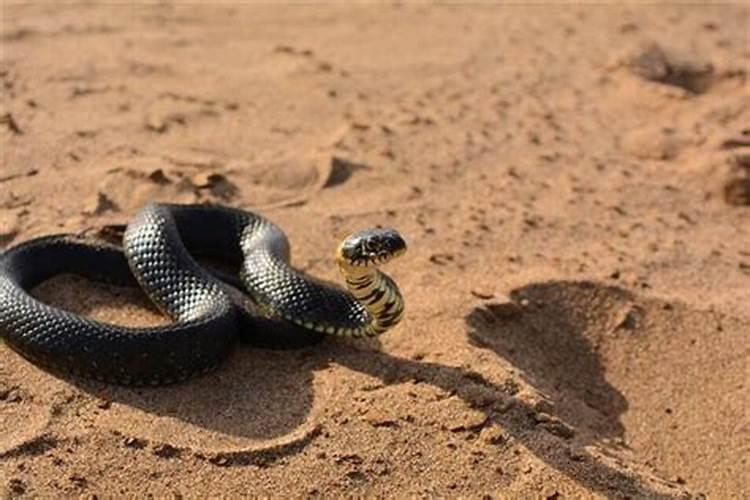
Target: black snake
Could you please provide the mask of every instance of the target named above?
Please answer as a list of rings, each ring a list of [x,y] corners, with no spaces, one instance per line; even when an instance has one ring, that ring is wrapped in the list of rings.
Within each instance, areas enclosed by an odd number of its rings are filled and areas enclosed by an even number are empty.
[[[22,243],[0,254],[0,335],[10,347],[32,361],[49,368],[112,383],[131,385],[160,385],[178,382],[212,369],[225,359],[242,330],[254,344],[264,347],[298,346],[315,342],[325,334],[354,337],[379,335],[397,323],[403,314],[403,300],[396,284],[376,268],[406,251],[406,243],[394,229],[370,229],[346,238],[337,249],[337,263],[347,283],[348,291],[324,283],[290,267],[289,241],[279,227],[258,214],[220,206],[198,205],[149,204],[127,225],[121,247],[72,235],[45,236]],[[140,286],[156,306],[175,321],[169,325],[147,328],[122,327],[101,322],[49,306],[29,295],[28,290],[52,276],[68,272],[111,284]],[[202,267],[194,256],[208,256],[239,264],[240,273],[234,276]],[[242,287],[247,296],[240,299],[226,283]]]

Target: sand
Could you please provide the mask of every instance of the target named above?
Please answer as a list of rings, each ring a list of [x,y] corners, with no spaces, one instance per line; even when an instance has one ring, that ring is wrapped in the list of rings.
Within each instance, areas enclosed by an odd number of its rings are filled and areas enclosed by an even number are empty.
[[[338,280],[332,254],[340,238],[354,230],[377,225],[394,226],[406,236],[411,250],[388,268],[406,296],[407,313],[403,323],[374,343],[331,340],[297,352],[272,352],[240,346],[218,371],[180,386],[134,390],[49,374],[0,344],[0,491],[3,496],[165,497],[250,496],[425,496],[487,498],[748,498],[748,339],[750,324],[750,135],[748,8],[741,6],[438,6],[401,4],[276,6],[114,5],[19,5],[5,2],[2,9],[0,217],[0,245],[4,248],[41,234],[98,231],[110,224],[123,224],[148,201],[215,202],[260,211],[283,227],[292,241],[294,265],[325,279]],[[62,275],[33,291],[45,302],[111,322],[140,326],[165,322],[141,294]]]

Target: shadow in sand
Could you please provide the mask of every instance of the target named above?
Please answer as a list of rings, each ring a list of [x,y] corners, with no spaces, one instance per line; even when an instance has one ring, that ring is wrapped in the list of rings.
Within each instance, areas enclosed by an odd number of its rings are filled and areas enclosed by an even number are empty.
[[[257,442],[288,436],[308,421],[314,403],[313,372],[305,358],[311,355],[310,349],[296,352],[280,352],[243,348],[236,350],[226,362],[213,372],[182,384],[153,388],[132,388],[109,385],[72,377],[68,380],[85,391],[105,401],[116,402],[160,417],[164,417],[210,431],[203,439],[221,449],[217,443],[227,443],[226,448],[239,448],[244,441]],[[174,423],[163,432],[190,432],[189,428]],[[143,418],[144,431],[151,432],[154,418]],[[138,432],[137,425],[130,427]],[[130,417],[137,423],[138,417]]]
[[[512,302],[492,304],[477,308],[466,317],[470,342],[491,351],[515,365],[535,388],[552,395],[550,404],[541,409],[514,397],[515,387],[495,384],[478,372],[429,362],[404,359],[341,342],[329,341],[320,346],[297,351],[278,352],[241,348],[215,373],[178,386],[149,389],[131,389],[78,380],[72,380],[82,389],[106,400],[115,401],[140,409],[149,414],[165,416],[211,431],[240,438],[271,440],[292,433],[309,420],[314,401],[313,374],[333,362],[380,379],[385,385],[414,381],[430,384],[462,398],[469,406],[486,413],[488,423],[495,423],[545,462],[593,491],[606,495],[659,498],[660,494],[652,490],[635,475],[609,465],[582,450],[583,446],[624,435],[619,417],[627,408],[627,401],[606,379],[597,351],[600,342],[612,329],[612,317],[631,300],[631,295],[620,289],[584,282],[552,282],[531,285],[512,292]],[[257,459],[257,452],[252,455],[218,455],[225,465],[250,463]],[[309,441],[304,439],[288,449],[272,448],[263,460],[275,460],[278,455],[295,453]],[[535,432],[541,424],[559,444],[553,447]],[[84,314],[86,307],[68,303],[60,305]],[[540,421],[541,411],[548,415]],[[574,437],[567,426],[575,428]]]
[[[605,336],[617,327],[616,323],[623,310],[629,309],[633,296],[622,289],[588,282],[549,282],[528,286],[512,291],[510,303],[491,303],[475,309],[466,318],[469,329],[469,339],[474,345],[490,350],[518,368],[522,376],[540,392],[549,395],[556,414],[579,431],[595,439],[623,437],[624,429],[618,417],[628,409],[627,401],[619,391],[607,382],[603,365],[597,353]]]
[[[142,410],[152,416],[129,415],[128,419],[135,419],[133,430],[153,431],[153,414],[172,421],[161,433],[186,431],[186,427],[178,425],[179,421],[210,432],[203,436],[207,442],[239,443],[243,441],[271,440],[291,434],[307,421],[314,402],[313,380],[314,350],[310,348],[298,350],[268,350],[240,347],[214,372],[177,385],[152,388],[135,388],[110,385],[76,377],[59,374],[72,384],[104,401],[114,402]],[[72,276],[58,276],[46,282],[33,292],[36,296],[50,305],[89,317],[112,311],[134,310],[135,317],[147,317],[151,323],[166,321],[138,288],[109,286]],[[283,335],[306,334],[300,328],[289,325],[273,332]],[[283,326],[274,324],[277,329]]]
[[[623,290],[585,282],[551,282],[528,286],[514,291],[511,296],[514,302],[477,308],[466,317],[471,341],[493,351],[516,365],[535,386],[558,395],[542,410],[514,397],[512,388],[492,383],[479,373],[466,369],[398,358],[379,352],[365,352],[337,347],[330,357],[351,369],[377,377],[386,385],[414,381],[431,384],[460,397],[471,407],[483,411],[491,422],[498,424],[542,460],[591,490],[606,495],[658,498],[670,498],[651,489],[636,476],[610,466],[584,451],[583,447],[605,438],[622,436],[624,428],[617,417],[628,407],[625,398],[605,380],[603,367],[597,355],[594,329],[608,319],[613,310],[607,308],[631,297]],[[534,437],[534,429],[540,425],[560,440],[561,446],[552,446]],[[593,311],[578,311],[572,304],[581,301],[581,293],[589,304],[602,306]],[[575,426],[575,438],[565,429],[571,429],[563,422]],[[552,417],[539,420],[541,411]]]

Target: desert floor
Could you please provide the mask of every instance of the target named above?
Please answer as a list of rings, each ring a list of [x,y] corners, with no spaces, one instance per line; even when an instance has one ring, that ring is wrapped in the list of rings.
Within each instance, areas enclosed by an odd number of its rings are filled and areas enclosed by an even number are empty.
[[[0,344],[0,491],[2,496],[323,496],[416,496],[521,498],[674,497],[748,498],[749,471],[750,183],[749,9],[744,6],[615,6],[241,5],[20,5],[3,1],[0,76],[3,98],[0,113],[0,247],[6,248],[37,235],[65,232],[95,234],[107,225],[124,223],[148,201],[216,202],[261,212],[284,228],[292,242],[294,265],[325,279],[338,280],[332,253],[342,236],[376,224],[395,227],[407,237],[410,252],[388,268],[408,302],[405,320],[375,343],[332,340],[295,352],[272,352],[241,345],[218,371],[182,385],[150,389],[123,388],[47,373]],[[118,324],[145,325],[165,322],[141,293],[61,275],[32,292],[50,304]]]

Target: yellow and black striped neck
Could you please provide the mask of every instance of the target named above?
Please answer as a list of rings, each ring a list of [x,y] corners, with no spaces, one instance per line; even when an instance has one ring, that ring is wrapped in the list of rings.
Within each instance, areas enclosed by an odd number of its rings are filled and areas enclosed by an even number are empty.
[[[371,317],[371,321],[362,327],[360,331],[354,333],[353,336],[378,336],[394,326],[402,319],[404,308],[404,301],[398,287],[392,279],[383,273],[375,269],[357,269],[344,265],[340,265],[341,271],[345,278],[347,287],[354,297],[367,311]]]

